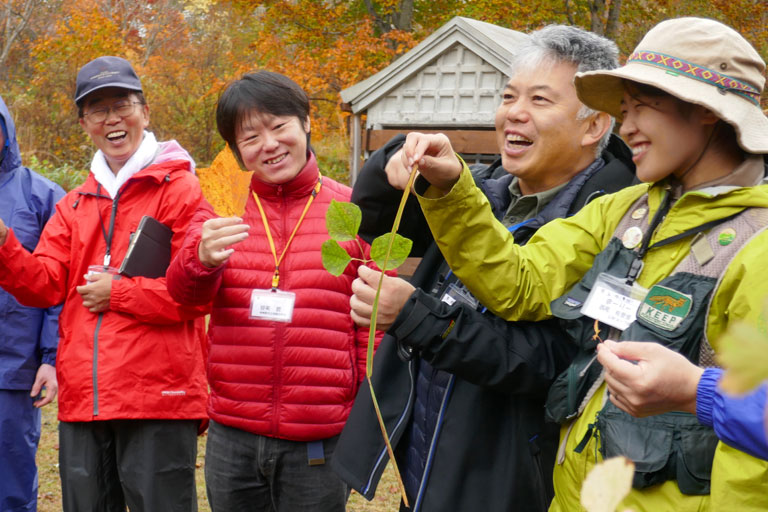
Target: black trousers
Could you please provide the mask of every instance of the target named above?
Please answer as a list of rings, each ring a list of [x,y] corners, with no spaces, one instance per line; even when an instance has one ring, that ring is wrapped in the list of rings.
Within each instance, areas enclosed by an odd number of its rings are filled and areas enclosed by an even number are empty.
[[[198,420],[109,420],[88,422],[60,422],[59,427],[59,458],[64,512],[125,512],[127,504],[131,512],[196,512],[195,464],[197,449]]]

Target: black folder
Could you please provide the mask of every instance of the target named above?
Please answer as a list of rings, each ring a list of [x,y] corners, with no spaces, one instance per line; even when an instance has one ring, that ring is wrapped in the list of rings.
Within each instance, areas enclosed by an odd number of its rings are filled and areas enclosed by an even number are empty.
[[[164,277],[170,263],[171,251],[171,243],[173,232],[170,228],[150,216],[145,215],[141,220],[137,230],[133,234],[125,257],[119,269],[120,274],[130,277],[141,276],[151,278]]]

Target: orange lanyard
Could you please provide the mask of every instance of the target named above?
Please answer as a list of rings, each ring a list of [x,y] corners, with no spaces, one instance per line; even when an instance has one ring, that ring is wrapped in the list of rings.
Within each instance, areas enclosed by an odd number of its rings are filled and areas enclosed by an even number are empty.
[[[272,280],[272,289],[275,290],[278,288],[279,280],[279,266],[283,259],[298,229],[310,207],[314,199],[320,190],[322,183],[322,176],[318,175],[318,181],[311,194],[297,223],[292,232],[279,258],[277,256],[275,245],[264,210],[260,202],[258,195],[252,190],[252,194],[258,207],[269,243],[275,262],[275,269]]]

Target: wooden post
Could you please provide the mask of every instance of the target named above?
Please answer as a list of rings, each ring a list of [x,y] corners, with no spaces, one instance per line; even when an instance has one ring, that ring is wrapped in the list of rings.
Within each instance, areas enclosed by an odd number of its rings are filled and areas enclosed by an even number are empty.
[[[359,171],[361,167],[361,145],[361,119],[359,114],[355,114],[351,117],[352,127],[352,134],[350,162],[350,186],[354,185],[357,179]]]

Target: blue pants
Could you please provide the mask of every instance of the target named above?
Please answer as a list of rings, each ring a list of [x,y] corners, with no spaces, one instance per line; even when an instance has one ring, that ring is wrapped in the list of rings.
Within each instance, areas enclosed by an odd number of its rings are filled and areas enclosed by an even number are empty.
[[[34,407],[28,390],[0,390],[0,512],[25,512],[37,510],[38,477],[35,459],[38,443],[40,438],[41,420],[40,410]]]
[[[269,511],[286,512],[344,512],[348,495],[347,487],[330,468],[328,463],[339,436],[322,441],[326,463],[318,465],[308,465],[308,443],[265,437],[219,424],[211,420],[206,448],[205,475],[208,498],[213,512],[265,512]]]

